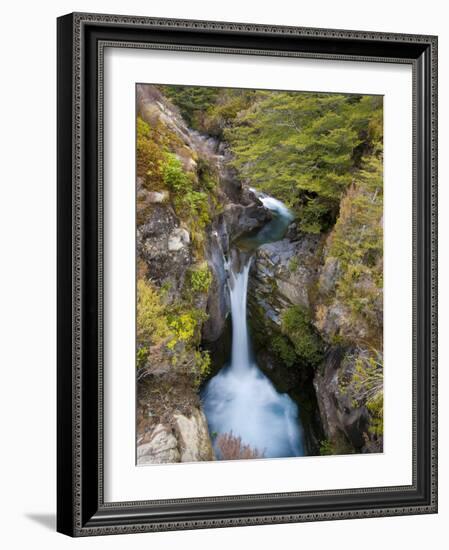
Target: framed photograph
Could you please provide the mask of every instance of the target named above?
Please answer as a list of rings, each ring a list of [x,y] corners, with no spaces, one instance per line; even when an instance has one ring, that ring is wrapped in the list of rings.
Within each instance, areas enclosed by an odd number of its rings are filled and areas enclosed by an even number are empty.
[[[437,512],[437,37],[427,36],[75,13],[58,18],[58,532],[79,536],[429,513]]]

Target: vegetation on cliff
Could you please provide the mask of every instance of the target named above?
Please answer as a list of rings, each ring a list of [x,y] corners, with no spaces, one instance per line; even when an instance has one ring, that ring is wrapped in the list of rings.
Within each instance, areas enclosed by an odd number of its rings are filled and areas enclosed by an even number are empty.
[[[159,193],[166,198],[164,207],[173,210],[193,245],[191,250],[187,243],[187,260],[190,267],[179,266],[179,276],[183,281],[181,290],[175,297],[170,290],[170,282],[156,281],[152,271],[156,266],[142,258],[138,258],[137,283],[137,365],[139,377],[151,370],[151,351],[158,350],[158,361],[162,357],[178,372],[183,372],[192,378],[193,385],[197,387],[207,374],[210,367],[210,355],[201,349],[201,326],[207,318],[203,296],[207,292],[212,280],[211,273],[205,259],[205,229],[220,208],[216,192],[217,176],[212,165],[208,164],[206,159],[200,159],[195,150],[186,146],[178,133],[153,112],[149,123],[139,116],[137,120],[137,174],[144,191],[138,195],[137,208],[137,228],[152,219],[155,206],[149,199],[149,193]],[[175,243],[175,247],[183,245]]]

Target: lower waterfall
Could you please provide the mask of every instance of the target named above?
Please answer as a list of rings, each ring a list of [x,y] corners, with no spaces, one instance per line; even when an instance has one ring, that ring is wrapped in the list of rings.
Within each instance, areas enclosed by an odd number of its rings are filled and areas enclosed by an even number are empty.
[[[232,255],[229,271],[229,286],[232,322],[232,347],[230,364],[222,368],[206,385],[202,392],[202,400],[210,431],[214,439],[221,434],[231,434],[241,438],[242,444],[249,446],[265,458],[304,456],[303,432],[296,403],[286,394],[279,393],[266,375],[259,368],[252,357],[247,320],[247,299],[248,281],[252,258],[251,252],[234,249]],[[262,194],[259,199],[273,212],[273,219],[255,236],[246,239],[244,244],[252,243],[254,248],[264,243],[282,239],[292,218],[290,213],[282,202]],[[218,459],[222,458],[219,449],[215,448]]]

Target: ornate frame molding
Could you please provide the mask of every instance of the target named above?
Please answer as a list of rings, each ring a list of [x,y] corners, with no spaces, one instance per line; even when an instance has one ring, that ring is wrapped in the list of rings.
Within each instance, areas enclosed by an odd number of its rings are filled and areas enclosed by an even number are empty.
[[[433,36],[276,26],[77,13],[58,18],[58,383],[58,531],[75,536],[81,536],[167,530],[204,528],[429,513],[437,512],[437,38]],[[277,56],[288,56],[411,64],[413,69],[414,141],[413,164],[414,195],[413,314],[414,331],[413,392],[417,402],[418,375],[425,377],[428,403],[424,416],[416,401],[413,414],[413,484],[409,487],[392,487],[301,493],[247,495],[233,497],[114,503],[104,503],[102,472],[103,412],[102,406],[103,376],[102,316],[103,296],[102,248],[103,236],[103,141],[103,54],[105,46]],[[238,504],[298,498],[340,498],[377,496],[380,491],[393,499],[385,504],[355,506],[350,498],[351,505],[326,512],[315,503],[309,511],[303,506],[291,513],[260,513],[255,504],[253,515],[247,507],[240,510]],[[196,503],[205,506],[219,503],[229,511],[221,517],[187,517],[189,507]],[[96,358],[85,328],[94,321],[86,313],[86,300],[96,297]],[[177,31],[199,42],[213,36],[215,42],[226,36],[226,45],[177,43]],[[152,507],[169,505],[177,509],[171,514],[156,520],[151,512]],[[422,461],[418,459],[418,434],[426,442],[426,474],[424,482]],[[96,432],[88,431],[83,420],[87,409],[97,415]],[[85,232],[96,237],[95,256],[96,270],[92,272],[94,250],[86,247]],[[131,40],[128,35],[134,29],[148,33],[148,40]],[[95,102],[96,120],[88,122],[86,112]],[[86,200],[94,201],[95,194],[95,212],[86,213]],[[325,51],[331,43],[339,43],[340,53]],[[86,370],[87,361],[95,361],[94,375]],[[306,45],[306,49],[296,49],[290,38]],[[228,45],[233,41],[248,42],[250,47]],[[287,50],[274,40],[286,37]],[[424,322],[418,325],[417,311],[424,312]],[[161,31],[162,35],[153,40],[151,31]],[[429,434],[417,433],[425,424]],[[67,139],[67,124],[73,129]],[[168,44],[162,36],[171,37]]]

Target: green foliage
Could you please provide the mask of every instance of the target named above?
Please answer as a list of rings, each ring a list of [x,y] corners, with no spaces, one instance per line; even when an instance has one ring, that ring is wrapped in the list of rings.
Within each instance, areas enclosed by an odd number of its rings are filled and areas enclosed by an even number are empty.
[[[195,378],[195,384],[198,388],[203,380],[209,375],[211,367],[211,361],[210,352],[203,350],[197,350],[194,352],[195,362],[195,372],[194,370]]]
[[[220,88],[188,86],[175,86],[165,85],[159,88],[179,109],[181,114],[188,125],[192,128],[199,130],[201,129],[201,122],[204,115],[204,112],[208,105],[213,104],[220,93]]]
[[[207,133],[216,136],[223,137],[223,131],[228,127],[232,127],[238,118],[240,113],[251,107],[255,98],[256,92],[252,90],[238,89],[227,89],[225,88],[220,90],[214,104],[211,104],[207,109],[204,117],[202,121],[202,130]]]
[[[137,119],[136,156],[137,176],[143,177],[145,186],[150,190],[157,190],[163,187],[162,171],[161,169],[163,161],[163,147],[157,133],[151,129],[149,125],[139,117]]]
[[[340,199],[352,181],[353,175],[363,154],[378,147],[382,130],[382,99],[371,96],[357,96],[330,94],[258,91],[254,93],[251,105],[234,120],[232,125],[225,129],[224,135],[231,145],[235,157],[233,163],[243,177],[249,180],[252,185],[281,199],[297,213],[299,227],[304,231],[315,233],[328,230],[335,222],[338,213]]]
[[[344,380],[340,381],[339,386],[340,391],[351,396],[353,407],[366,406],[370,414],[370,424],[369,431],[377,436],[383,435],[383,357],[381,352],[375,349],[371,349],[370,352],[363,351],[347,356],[346,360],[354,362],[354,368],[352,376],[349,380]]]
[[[199,156],[197,163],[197,169],[199,181],[202,188],[211,191],[216,191],[219,183],[219,177],[217,172],[210,162],[203,158]]]
[[[210,135],[221,136],[224,128],[231,125],[240,112],[250,106],[255,94],[253,90],[221,88],[186,86],[160,86],[160,90],[178,107],[185,121],[190,127]]]
[[[137,342],[148,343],[152,345],[161,343],[165,339],[170,336],[171,332],[166,320],[166,307],[162,302],[158,290],[151,282],[141,279],[137,281],[137,317],[136,321],[137,327]]]
[[[322,360],[323,354],[323,346],[320,338],[311,323],[311,319],[308,310],[300,306],[292,306],[282,312],[281,319],[281,325],[282,331],[289,339],[293,345],[295,353],[301,360],[306,362],[313,366],[317,365]]]
[[[332,455],[336,454],[335,452],[335,448],[332,442],[331,441],[326,439],[320,442],[320,455],[323,456]]]
[[[149,353],[149,351],[147,347],[143,345],[138,345],[137,349],[136,358],[136,364],[137,370],[143,369],[142,368],[146,365]]]
[[[299,260],[295,255],[289,262],[288,267],[289,271],[293,273],[296,272],[299,266]]]
[[[365,404],[370,414],[370,431],[378,436],[383,435],[383,358],[381,353],[376,350],[372,350],[372,355],[359,355],[355,361],[355,370],[352,381],[353,391],[356,397],[357,402]]]
[[[204,237],[203,230],[210,221],[208,193],[195,189],[195,179],[193,174],[185,172],[180,161],[177,156],[171,153],[166,153],[164,163],[162,167],[162,176],[165,186],[171,190],[174,196],[173,201],[177,214],[183,219],[187,220],[190,226],[193,238],[196,243],[198,249],[203,243]]]
[[[370,422],[370,431],[379,437],[383,435],[383,392],[384,391],[380,392],[374,397],[368,401],[366,405],[371,417]]]
[[[337,455],[352,454],[354,453],[354,449],[350,443],[346,440],[345,436],[341,433],[337,433],[333,439],[327,439],[320,441],[320,456]]]
[[[212,274],[206,261],[195,269],[190,271],[190,285],[192,292],[207,293],[212,282]]]
[[[376,346],[380,346],[379,338],[382,326],[383,252],[383,229],[382,225],[383,205],[382,158],[372,157],[363,163],[362,169],[359,170],[341,203],[340,214],[328,243],[328,257],[336,258],[340,266],[335,298],[346,305],[351,312],[353,324],[357,324],[361,318],[371,328],[372,340]]]
[[[175,154],[171,153],[166,153],[162,169],[162,175],[163,181],[166,187],[175,193],[181,194],[190,190],[192,186],[191,181],[188,176],[183,170],[181,162]]]
[[[174,336],[174,338],[168,343],[168,348],[173,350],[178,342],[187,342],[194,338],[197,325],[197,320],[191,312],[186,312],[182,314],[175,317],[170,321],[169,326]]]
[[[275,335],[271,340],[271,347],[272,351],[280,357],[283,362],[287,367],[291,367],[297,362],[298,358],[294,348],[287,338],[281,335]]]

